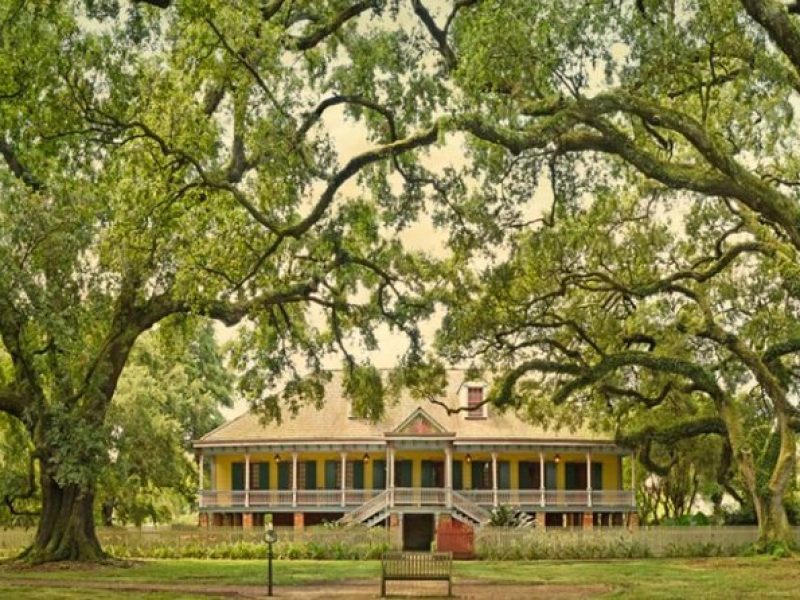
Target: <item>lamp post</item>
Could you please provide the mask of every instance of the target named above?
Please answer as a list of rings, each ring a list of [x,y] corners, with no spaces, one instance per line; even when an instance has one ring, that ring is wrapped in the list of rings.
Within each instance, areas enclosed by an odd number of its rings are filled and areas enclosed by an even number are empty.
[[[273,569],[272,565],[273,559],[273,545],[277,540],[277,534],[273,528],[272,522],[267,523],[264,539],[268,546],[268,596],[273,596]]]

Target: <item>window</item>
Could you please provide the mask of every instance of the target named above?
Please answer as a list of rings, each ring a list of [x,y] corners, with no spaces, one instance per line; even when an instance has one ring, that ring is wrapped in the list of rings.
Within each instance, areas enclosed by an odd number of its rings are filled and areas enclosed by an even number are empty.
[[[486,407],[483,403],[484,399],[483,387],[473,386],[469,386],[467,389],[467,408],[468,406],[467,417],[470,418],[476,419],[486,418]]]
[[[253,490],[265,490],[269,489],[269,465],[265,462],[255,462],[250,464],[250,488]]]

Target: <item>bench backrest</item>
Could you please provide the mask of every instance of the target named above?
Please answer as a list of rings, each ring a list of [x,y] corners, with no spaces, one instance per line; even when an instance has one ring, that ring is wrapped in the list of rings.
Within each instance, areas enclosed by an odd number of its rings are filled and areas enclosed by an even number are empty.
[[[384,576],[393,577],[399,577],[412,579],[416,577],[422,578],[431,577],[449,577],[452,569],[452,552],[417,553],[399,552],[389,552],[384,555],[382,561],[382,569]]]

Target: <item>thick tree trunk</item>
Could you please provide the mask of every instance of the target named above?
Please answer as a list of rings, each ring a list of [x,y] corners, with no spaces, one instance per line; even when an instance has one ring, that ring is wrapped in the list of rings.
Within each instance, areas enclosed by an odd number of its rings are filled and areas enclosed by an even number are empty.
[[[793,545],[794,540],[793,532],[789,523],[782,496],[772,496],[767,498],[761,498],[756,501],[756,512],[758,517],[759,533],[759,545],[766,550],[773,544],[780,544]]]
[[[21,558],[33,563],[64,561],[98,561],[106,558],[96,535],[93,512],[94,496],[93,490],[83,490],[74,485],[60,486],[47,472],[41,475],[42,497],[42,512],[34,542],[23,554]]]

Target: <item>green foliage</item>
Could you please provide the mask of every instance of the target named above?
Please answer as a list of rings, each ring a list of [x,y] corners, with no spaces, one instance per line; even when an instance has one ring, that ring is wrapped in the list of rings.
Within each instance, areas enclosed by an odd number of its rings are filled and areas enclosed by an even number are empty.
[[[491,510],[490,525],[497,527],[522,528],[528,528],[534,526],[534,519],[529,514],[507,505],[501,505]]]
[[[124,534],[108,541],[105,548],[114,556],[120,558],[146,558],[169,559],[184,558],[207,559],[265,559],[267,555],[267,546],[262,542],[245,540],[226,541],[224,535],[218,540],[193,539],[191,535],[184,536],[187,540],[177,536],[171,541],[142,544],[137,544],[135,539],[126,540]],[[384,531],[367,531],[357,535],[332,535],[325,533],[318,535],[310,533],[297,539],[280,539],[273,546],[274,559],[305,560],[377,560],[390,548]]]
[[[680,515],[682,516],[675,518],[667,518],[662,520],[661,524],[665,526],[682,526],[680,527],[709,526],[713,524],[710,518],[702,512],[697,513]]]
[[[486,536],[479,536],[476,542],[476,557],[482,560],[560,560],[628,558],[647,558],[651,556],[651,552],[647,546],[625,534],[596,536],[563,536],[556,533],[527,533],[523,535],[505,536],[492,536],[489,531]]]
[[[220,350],[216,345],[212,326],[205,321],[182,325],[177,331],[167,325],[154,333],[141,338],[121,377],[108,414],[109,460],[99,479],[98,502],[106,521],[113,517],[118,523],[140,525],[145,522],[157,523],[169,521],[194,504],[197,478],[196,467],[189,453],[193,441],[224,422],[220,408],[232,406],[233,376],[226,370]]]

